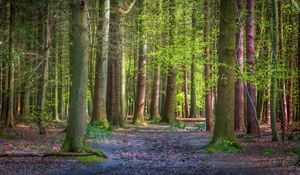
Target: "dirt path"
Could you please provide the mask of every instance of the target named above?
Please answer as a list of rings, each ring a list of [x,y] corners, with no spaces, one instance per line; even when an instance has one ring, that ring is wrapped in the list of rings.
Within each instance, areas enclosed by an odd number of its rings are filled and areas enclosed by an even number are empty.
[[[89,166],[87,169],[72,169],[71,174],[107,174],[111,175],[116,174],[152,174],[156,175],[161,174],[191,174],[228,175],[245,174],[249,175],[286,174],[300,174],[300,170],[295,167],[291,167],[288,165],[280,165],[280,162],[286,158],[278,156],[273,158],[262,156],[261,151],[251,151],[252,147],[247,148],[244,152],[235,155],[229,154],[206,154],[201,148],[207,144],[210,140],[210,136],[207,132],[188,131],[173,129],[168,126],[148,126],[146,127],[132,127],[125,130],[114,132],[113,136],[103,141],[99,144],[94,145],[95,148],[102,150],[108,154],[110,158],[105,164]]]
[[[0,158],[0,175],[38,175],[42,174],[51,175],[63,175],[67,174],[76,175],[104,174],[111,175],[190,175],[196,174],[205,175],[269,175],[282,175],[286,174],[291,175],[300,175],[300,168],[293,166],[297,156],[281,151],[283,146],[281,142],[271,142],[268,137],[249,142],[249,139],[239,140],[245,149],[240,153],[236,154],[228,154],[224,153],[214,154],[208,154],[203,151],[202,147],[209,143],[211,137],[209,133],[192,130],[181,130],[164,125],[151,125],[144,127],[137,127],[129,125],[127,129],[116,131],[109,137],[99,143],[93,143],[92,146],[96,149],[103,150],[109,157],[108,161],[102,164],[84,165],[75,160],[58,159],[48,158],[43,159],[37,158]],[[264,154],[265,150],[272,148],[275,151],[269,155]]]

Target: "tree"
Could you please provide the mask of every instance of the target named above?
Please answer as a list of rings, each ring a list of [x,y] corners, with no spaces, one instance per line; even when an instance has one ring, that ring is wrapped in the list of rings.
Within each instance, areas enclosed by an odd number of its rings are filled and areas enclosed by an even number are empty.
[[[276,73],[274,69],[276,68],[277,60],[278,40],[278,2],[277,0],[273,0],[273,45],[272,64],[272,69],[273,67],[271,82],[271,90],[270,94],[271,98],[271,120],[272,140],[274,141],[278,141],[279,139],[277,128],[277,119],[276,104],[276,100],[277,92],[276,94],[277,86]]]
[[[254,17],[255,4],[255,0],[247,0],[247,7],[246,5],[247,11],[247,17],[246,30],[247,28],[246,35],[246,41],[247,39],[246,46],[246,52],[248,68],[248,73],[250,77],[254,76],[255,56],[255,41],[254,36],[255,32],[254,23],[255,22]],[[247,91],[248,96],[247,101],[247,133],[250,134],[254,134],[258,132],[257,127],[256,120],[257,116],[256,109],[256,90],[255,86],[252,82],[248,81],[247,86]]]
[[[13,55],[14,49],[14,43],[15,23],[15,2],[14,0],[10,0],[10,6],[9,25],[9,50],[8,73],[8,86],[7,91],[8,89],[7,105],[6,119],[5,126],[11,128],[13,127],[14,117],[14,59]]]
[[[219,51],[219,64],[220,62],[219,70],[219,74],[217,92],[218,94],[217,99],[215,120],[215,124],[212,141],[210,142],[213,144],[217,144],[221,143],[226,140],[235,140],[234,129],[234,92],[235,80],[234,69],[236,61],[235,50],[235,40],[236,22],[235,24],[236,14],[236,0],[220,0],[220,20]]]
[[[52,21],[52,12],[49,11],[49,5],[47,0],[46,2],[46,8],[45,6],[46,11],[45,15],[46,31],[46,38],[42,40],[44,41],[44,46],[41,52],[42,64],[41,68],[40,69],[40,76],[38,82],[37,102],[38,118],[39,133],[43,135],[47,134],[46,133],[45,127],[43,125],[43,118],[45,114],[45,109],[46,93],[48,77],[48,67],[51,48],[52,39],[51,35]]]
[[[138,3],[139,13],[138,11],[139,17],[139,21],[138,25],[139,37],[138,62],[138,76],[136,88],[137,92],[136,93],[135,108],[133,120],[133,123],[137,124],[141,124],[144,123],[144,110],[145,106],[146,88],[146,48],[145,46],[146,44],[143,38],[144,33],[142,17],[143,5],[143,0],[139,0]]]
[[[111,9],[109,39],[110,43],[109,46],[108,57],[109,55],[108,64],[108,72],[107,95],[107,102],[106,104],[109,124],[120,127],[124,127],[124,110],[122,95],[122,56],[122,49],[121,45],[122,41],[121,34],[121,15],[118,11],[119,7],[119,1],[115,0],[111,0]]]
[[[175,115],[176,97],[176,86],[177,70],[175,66],[174,65],[170,65],[169,70],[168,68],[167,83],[166,96],[164,108],[164,112],[162,117],[162,121],[164,122],[171,123],[171,124],[175,123],[176,113]],[[174,49],[174,38],[175,18],[175,0],[169,0],[168,4],[169,6],[169,17],[170,15],[169,22],[169,35],[168,33],[169,39],[169,45]],[[170,60],[172,60],[172,53],[169,53]]]
[[[87,88],[88,68],[88,37],[87,14],[87,2],[84,0],[72,0],[71,5],[71,36],[71,82],[72,84],[70,94],[70,104],[68,124],[66,137],[62,147],[62,150],[66,152],[80,152],[84,151],[84,137],[86,125],[86,92]]]
[[[205,77],[207,93],[205,97],[205,106],[206,126],[206,130],[208,131],[212,131],[213,129],[213,120],[212,101],[212,93],[209,83],[211,75],[210,66],[211,68],[210,61],[210,50],[209,46],[210,30],[210,9],[208,0],[205,0],[204,5],[204,14],[205,22],[204,33],[205,51],[206,57],[205,72]]]
[[[235,85],[235,130],[239,131],[243,131],[244,129],[244,84],[242,78],[237,78]],[[244,63],[244,27],[243,20],[244,4],[244,0],[238,0],[237,3],[239,12],[238,16],[238,20],[239,28],[237,35],[237,59],[239,76],[243,75]]]
[[[94,91],[93,106],[92,122],[96,122],[99,121],[103,123],[104,125],[108,124],[106,109],[106,104],[107,82],[107,78],[108,56],[109,33],[110,7],[110,0],[99,0],[99,16],[102,20],[99,20],[98,29],[98,44],[96,64],[95,81]]]

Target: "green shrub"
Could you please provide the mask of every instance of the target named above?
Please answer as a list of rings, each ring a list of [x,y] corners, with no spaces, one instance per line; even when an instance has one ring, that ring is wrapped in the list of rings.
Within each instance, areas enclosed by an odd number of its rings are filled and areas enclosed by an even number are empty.
[[[175,124],[175,128],[176,127],[180,129],[185,129],[186,128],[186,124],[185,123],[181,121],[177,121]]]
[[[206,129],[206,123],[204,122],[200,122],[196,124],[196,128],[197,126],[196,130],[199,131],[205,131]]]
[[[271,148],[268,148],[263,151],[263,155],[267,156],[271,157],[270,156],[274,155],[275,151]]]
[[[102,140],[106,138],[111,134],[112,130],[113,130],[111,126],[104,122],[102,122],[98,121],[100,122],[95,122],[88,124],[86,131],[86,137],[87,139],[91,139]]]

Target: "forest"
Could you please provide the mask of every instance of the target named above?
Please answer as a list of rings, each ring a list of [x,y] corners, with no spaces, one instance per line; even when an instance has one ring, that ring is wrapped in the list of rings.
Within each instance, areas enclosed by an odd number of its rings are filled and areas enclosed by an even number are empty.
[[[246,174],[265,175],[300,174],[300,0],[79,0],[0,0],[0,174],[6,175],[25,174],[138,174],[207,174],[212,175]]]

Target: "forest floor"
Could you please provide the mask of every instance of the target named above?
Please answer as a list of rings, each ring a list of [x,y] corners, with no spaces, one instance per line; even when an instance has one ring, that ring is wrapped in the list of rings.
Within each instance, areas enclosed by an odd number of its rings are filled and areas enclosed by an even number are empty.
[[[290,149],[295,148],[299,142],[272,142],[269,135],[260,138],[240,136],[239,141],[243,147],[242,151],[234,154],[226,153],[206,153],[203,147],[209,143],[211,136],[208,132],[203,132],[197,131],[192,126],[185,129],[180,129],[166,125],[160,124],[140,127],[129,125],[126,129],[122,129],[114,131],[111,136],[97,142],[94,141],[89,143],[96,149],[102,150],[110,157],[105,163],[97,164],[85,164],[73,159],[45,158],[0,158],[0,175],[13,174],[75,174],[107,174],[112,175],[124,174],[128,175],[133,174],[195,174],[221,175],[250,174],[257,175],[265,175],[269,174],[276,175],[287,174],[292,175],[300,174],[300,167],[294,165],[297,159],[296,155],[290,152]],[[64,137],[63,128],[48,128],[48,132],[47,136],[39,136],[36,131],[26,126],[18,126],[18,128],[11,130],[0,130],[0,152],[40,152],[59,151],[59,149]]]

